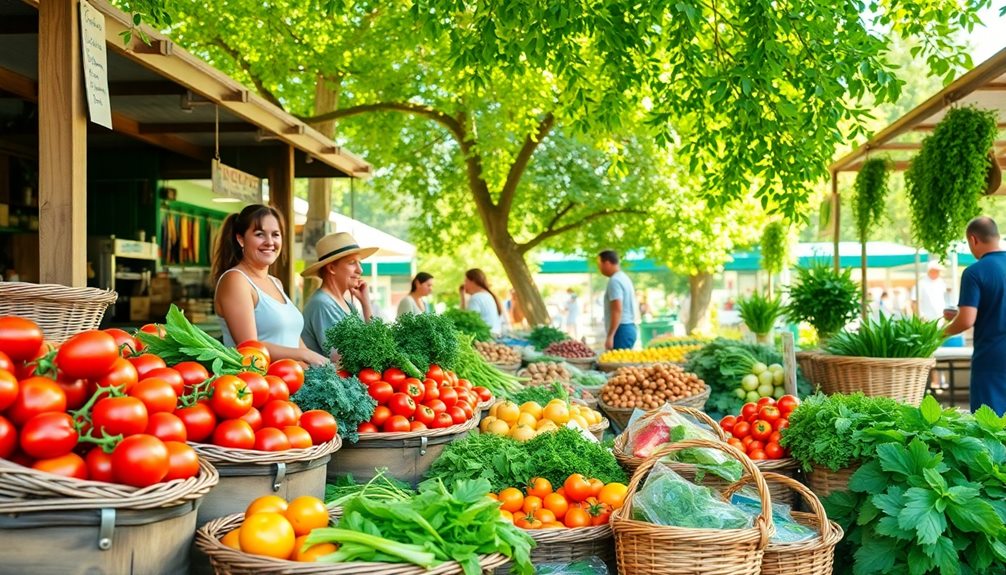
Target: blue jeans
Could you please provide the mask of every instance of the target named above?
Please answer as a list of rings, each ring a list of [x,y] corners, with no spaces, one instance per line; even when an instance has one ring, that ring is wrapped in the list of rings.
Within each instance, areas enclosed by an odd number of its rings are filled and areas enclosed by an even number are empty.
[[[636,343],[637,337],[637,329],[635,324],[627,323],[629,324],[620,324],[616,330],[613,339],[613,349],[632,349]]]

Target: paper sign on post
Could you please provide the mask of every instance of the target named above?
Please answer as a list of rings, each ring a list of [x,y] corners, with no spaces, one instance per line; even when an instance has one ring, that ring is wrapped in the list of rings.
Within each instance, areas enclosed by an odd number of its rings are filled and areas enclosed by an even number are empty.
[[[112,130],[111,108],[108,79],[105,27],[105,16],[84,0],[80,0],[80,21],[81,53],[83,64],[83,77],[90,121]]]

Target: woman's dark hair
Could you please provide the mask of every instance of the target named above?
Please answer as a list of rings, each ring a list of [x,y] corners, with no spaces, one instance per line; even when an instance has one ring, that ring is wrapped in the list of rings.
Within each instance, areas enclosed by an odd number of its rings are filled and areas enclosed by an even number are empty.
[[[420,285],[434,278],[431,274],[424,272],[418,272],[412,280],[411,285],[410,294],[415,293]]]
[[[486,291],[492,296],[496,304],[498,314],[502,315],[503,309],[499,299],[489,287],[486,274],[480,269],[469,269],[465,274],[466,279],[467,279]]]
[[[214,283],[218,282],[222,275],[241,261],[243,256],[242,248],[237,240],[237,236],[242,236],[250,229],[257,230],[262,229],[262,220],[268,216],[273,216],[279,224],[281,235],[285,237],[285,228],[284,221],[280,213],[274,207],[258,204],[252,204],[244,208],[240,213],[228,215],[224,222],[220,235],[214,250],[212,265],[212,275]]]

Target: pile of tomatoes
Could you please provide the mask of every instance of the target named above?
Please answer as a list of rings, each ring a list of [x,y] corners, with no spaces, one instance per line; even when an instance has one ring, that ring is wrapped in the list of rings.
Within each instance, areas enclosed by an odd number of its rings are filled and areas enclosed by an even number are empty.
[[[408,377],[402,370],[392,367],[382,373],[371,369],[362,370],[356,377],[367,387],[369,395],[376,400],[377,406],[370,421],[362,423],[357,427],[359,433],[390,432],[405,432],[448,427],[464,423],[476,416],[479,403],[490,401],[493,395],[486,387],[472,386],[468,380],[458,378],[454,372],[431,365],[423,380]]]
[[[266,495],[256,499],[246,508],[244,520],[240,526],[224,535],[220,542],[236,550],[251,554],[304,562],[312,562],[337,550],[336,544],[323,543],[305,547],[304,543],[312,529],[327,527],[329,523],[328,510],[320,499],[309,496],[298,497],[289,502],[276,495]]]
[[[303,371],[298,363],[284,359],[268,365],[265,376],[255,370],[213,378],[202,364],[186,361],[170,367],[159,357],[145,352],[133,337],[119,329],[85,331],[72,337],[56,348],[44,341],[41,329],[31,320],[10,316],[0,317],[0,458],[57,475],[143,487],[162,482],[196,476],[200,470],[197,454],[187,442],[209,442],[226,447],[270,451],[305,447],[331,440],[337,432],[334,416],[321,410],[302,413],[288,398],[303,382]],[[249,343],[247,356],[257,358],[269,354],[261,344]]]
[[[770,397],[763,397],[756,402],[745,403],[738,416],[726,416],[720,422],[720,426],[727,434],[729,443],[742,451],[752,460],[771,460],[789,457],[789,452],[779,444],[782,429],[789,427],[789,416],[799,404],[799,399],[791,395],[785,395],[776,400]]]
[[[500,502],[500,513],[505,520],[513,522],[516,526],[525,529],[573,528],[603,525],[609,522],[611,513],[623,505],[627,489],[625,484],[615,482],[606,484],[595,478],[588,479],[581,474],[571,474],[556,491],[547,479],[540,477],[533,478],[523,490],[513,487],[506,488],[497,493],[489,493],[490,497]]]

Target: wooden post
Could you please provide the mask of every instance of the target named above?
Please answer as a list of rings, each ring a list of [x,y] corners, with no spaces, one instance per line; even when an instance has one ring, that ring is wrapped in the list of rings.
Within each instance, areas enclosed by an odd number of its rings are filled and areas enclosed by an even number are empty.
[[[83,88],[78,0],[46,0],[39,3],[38,69],[39,83],[39,210],[40,282],[80,287],[86,285],[87,242],[86,215],[86,140],[87,121]]]
[[[868,316],[868,286],[867,277],[868,273],[867,256],[867,244],[865,239],[861,239],[861,293],[862,301],[861,310],[862,319],[866,320]]]
[[[831,176],[833,224],[833,250],[834,267],[836,272],[840,271],[840,257],[839,248],[840,244],[841,206],[841,200],[839,192],[837,179],[838,175],[837,171],[832,171]]]
[[[293,250],[295,238],[293,231],[295,226],[293,204],[294,172],[294,148],[288,145],[284,145],[277,149],[274,161],[268,171],[270,202],[284,218],[286,233],[283,239],[283,253],[275,273],[280,278],[288,295],[293,297],[295,284],[294,279]]]
[[[781,332],[783,346],[784,385],[786,394],[797,396],[796,364],[794,337],[791,331],[787,330]]]

